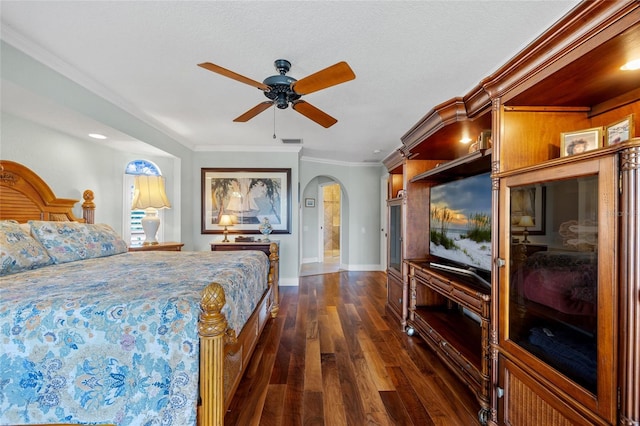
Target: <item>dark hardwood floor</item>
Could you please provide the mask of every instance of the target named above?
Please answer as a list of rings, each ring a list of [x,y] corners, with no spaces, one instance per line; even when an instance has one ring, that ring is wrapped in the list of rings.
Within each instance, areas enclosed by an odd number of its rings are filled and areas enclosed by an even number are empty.
[[[380,272],[339,272],[330,274],[301,277],[299,287],[281,287],[280,313],[278,318],[268,323],[225,418],[226,425],[465,425],[479,425],[476,415],[479,406],[472,394],[440,361],[417,336],[409,337],[400,330],[399,323],[385,312],[386,276]]]

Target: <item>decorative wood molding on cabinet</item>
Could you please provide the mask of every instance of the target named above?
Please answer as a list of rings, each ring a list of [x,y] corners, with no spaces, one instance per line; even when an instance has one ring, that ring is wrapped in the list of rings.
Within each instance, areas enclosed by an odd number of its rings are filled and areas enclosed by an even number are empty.
[[[401,137],[402,147],[383,162],[394,177],[389,180],[394,198],[402,176],[402,197],[394,201],[402,207],[402,268],[390,275],[388,303],[392,312],[401,313],[402,325],[415,330],[478,397],[481,423],[542,425],[555,424],[639,425],[640,305],[640,250],[637,245],[640,224],[640,71],[620,71],[626,61],[640,58],[640,1],[583,1],[463,97],[455,97],[434,107]],[[490,170],[492,183],[491,218],[491,289],[461,301],[443,289],[465,293],[465,281],[453,279],[441,287],[430,272],[408,260],[438,257],[429,251],[431,186]],[[481,316],[482,337],[476,354],[484,360],[469,370],[460,355],[474,356],[454,338],[455,329],[431,314],[430,306],[466,307],[478,301],[489,313]],[[590,129],[602,129],[603,140],[592,141],[587,152],[572,153],[561,137]],[[579,342],[585,371],[575,368],[578,363],[555,360],[550,352]],[[606,137],[608,127],[629,119],[631,124],[621,143]],[[462,138],[474,140],[491,131],[491,148],[476,151],[461,143]],[[570,290],[571,298],[560,287],[569,285],[582,267],[590,270]],[[534,223],[534,232],[529,232],[518,225]],[[538,277],[534,285],[525,280],[529,277]],[[460,310],[452,309],[446,312],[455,316]],[[578,270],[565,269],[579,264]]]

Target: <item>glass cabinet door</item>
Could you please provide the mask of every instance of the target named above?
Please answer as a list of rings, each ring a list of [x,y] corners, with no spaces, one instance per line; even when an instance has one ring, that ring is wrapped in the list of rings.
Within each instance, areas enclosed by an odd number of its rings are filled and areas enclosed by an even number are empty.
[[[539,375],[594,411],[615,405],[608,402],[616,396],[613,379],[616,363],[614,340],[617,315],[616,291],[615,244],[617,229],[617,170],[614,157],[567,164],[504,178],[501,184],[501,207],[500,220],[508,224],[500,249],[509,261],[500,276],[500,342],[531,374]],[[601,412],[604,418],[613,418],[614,412]]]
[[[598,176],[584,176],[572,179],[511,187],[511,206],[510,211],[513,270],[509,303],[509,319],[510,339],[524,349],[591,392],[596,393],[597,384],[598,240]]]
[[[401,272],[402,256],[401,238],[402,230],[401,203],[394,203],[389,205],[389,238],[388,240],[389,248],[388,252],[389,258],[388,264],[389,268],[396,270],[399,274]]]

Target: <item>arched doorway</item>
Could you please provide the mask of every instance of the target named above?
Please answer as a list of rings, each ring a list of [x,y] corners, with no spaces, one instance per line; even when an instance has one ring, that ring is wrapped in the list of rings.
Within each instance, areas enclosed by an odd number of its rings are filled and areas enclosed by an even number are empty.
[[[303,192],[304,201],[301,208],[301,219],[302,231],[301,236],[302,260],[299,275],[303,276],[337,272],[341,268],[343,249],[342,245],[343,233],[343,214],[345,206],[343,202],[343,190],[342,185],[331,177],[319,176],[311,180]]]
[[[341,192],[340,185],[334,183],[321,185],[320,197],[321,209],[319,212],[321,219],[321,235],[319,239],[321,246],[320,252],[321,256],[320,261],[324,263],[335,264],[339,264],[340,259],[341,213]]]

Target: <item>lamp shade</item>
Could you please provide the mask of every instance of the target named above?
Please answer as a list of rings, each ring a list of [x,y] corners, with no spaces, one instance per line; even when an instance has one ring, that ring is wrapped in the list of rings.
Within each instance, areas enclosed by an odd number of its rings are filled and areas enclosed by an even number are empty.
[[[222,215],[221,216],[218,225],[221,226],[229,226],[233,225],[233,223],[231,215],[228,215],[224,214]]]
[[[155,176],[140,175],[135,176],[134,187],[134,195],[132,205],[132,210],[141,209],[154,208],[158,209],[163,208],[170,208],[171,206],[165,191],[164,177],[160,176]]]
[[[532,227],[535,225],[531,216],[525,215],[526,216],[521,216],[518,226],[523,227]]]

